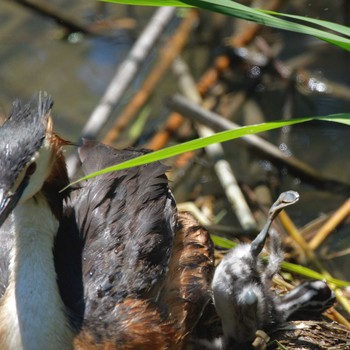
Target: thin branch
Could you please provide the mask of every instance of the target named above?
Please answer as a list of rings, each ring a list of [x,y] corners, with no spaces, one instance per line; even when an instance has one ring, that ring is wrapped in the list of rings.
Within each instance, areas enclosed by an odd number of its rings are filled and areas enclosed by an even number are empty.
[[[314,251],[310,249],[309,245],[302,236],[297,228],[287,214],[283,210],[278,216],[282,224],[285,228],[288,227],[288,233],[294,240],[302,249],[309,260],[322,274],[326,278],[332,278],[331,274],[326,269],[318,258]],[[342,291],[340,288],[336,288],[334,285],[330,285],[334,292],[338,300],[342,305],[348,314],[350,314],[350,303],[348,299],[344,296]],[[350,324],[347,320],[345,325],[350,330]]]
[[[140,67],[150,52],[155,43],[162,35],[166,26],[167,26],[175,14],[176,8],[172,7],[160,7],[151,18],[148,25],[135,43],[129,54],[123,63],[118,68],[116,73],[112,79],[103,96],[100,101],[99,105],[95,108],[82,131],[81,138],[85,138],[92,139],[96,138],[97,134],[106,123],[128,87],[135,77]],[[79,163],[77,154],[75,153],[67,159],[67,165],[70,176],[75,173]]]
[[[344,186],[348,186],[347,184],[343,184],[338,180],[327,178],[323,176],[316,170],[300,160],[292,156],[286,157],[284,153],[280,149],[269,142],[256,135],[249,135],[239,138],[245,144],[253,147],[263,153],[270,158],[277,160],[292,169],[318,183],[322,183],[324,184],[331,183]],[[216,131],[220,131],[236,129],[240,127],[239,125],[223,118],[223,117],[216,113],[209,111],[180,95],[176,95],[167,100],[167,105],[174,111],[189,118],[193,121],[200,123],[209,127]]]
[[[221,184],[225,192],[227,198],[231,205],[231,207],[242,227],[248,230],[250,229],[255,230],[257,225],[235,177],[234,173],[229,164],[225,159],[223,149],[221,144],[216,144],[205,147],[205,150],[214,163],[214,169]],[[201,97],[196,87],[194,80],[190,74],[186,63],[182,60],[179,57],[174,63],[173,67],[179,81],[180,88],[192,101],[201,102]],[[214,133],[211,129],[205,126],[198,124],[196,127],[200,136],[203,137],[211,135]]]
[[[198,16],[197,11],[193,10],[188,12],[188,15],[185,17],[174,35],[169,39],[161,50],[157,61],[154,66],[153,70],[149,73],[147,78],[138,92],[134,95],[132,99],[120,114],[114,125],[104,137],[103,142],[110,145],[119,135],[125,127],[129,124],[130,120],[134,117],[148,100],[152,93],[171,66],[172,63],[178,54],[183,50],[196,21],[198,20]]]
[[[318,247],[330,234],[349,214],[350,216],[350,198],[345,201],[345,202],[329,219],[319,230],[312,240],[310,240],[309,245],[310,249],[314,250],[318,248]]]

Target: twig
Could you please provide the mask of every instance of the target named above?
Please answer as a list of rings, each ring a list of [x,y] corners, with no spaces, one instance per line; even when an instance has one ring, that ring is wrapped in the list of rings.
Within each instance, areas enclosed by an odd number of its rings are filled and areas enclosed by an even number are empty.
[[[206,147],[205,149],[207,153],[214,162],[214,169],[235,214],[242,227],[247,230],[251,229],[254,230],[257,226],[254,218],[247,204],[243,194],[234,175],[233,171],[228,163],[224,158],[224,153],[221,144],[215,144]],[[201,101],[201,97],[197,90],[195,83],[190,74],[187,65],[182,59],[178,58],[174,63],[173,67],[179,81],[180,88],[192,101],[199,102]],[[198,134],[202,137],[212,135],[213,131],[209,128],[202,125],[197,125]]]
[[[156,62],[152,71],[148,74],[148,78],[144,82],[142,86],[118,117],[114,125],[106,135],[102,142],[110,144],[116,139],[120,133],[129,123],[132,117],[136,115],[144,104],[146,103],[150,96],[170,67],[173,61],[176,57],[183,49],[198,18],[197,11],[191,10],[183,20],[176,32],[167,42],[161,50],[158,61]]]
[[[260,36],[256,38],[255,43],[257,47],[265,56],[271,60],[276,71],[282,79],[287,80],[293,79],[293,83],[295,87],[301,94],[306,95],[313,92],[310,87],[311,79],[314,85],[316,82],[323,86],[325,90],[318,93],[331,95],[339,99],[348,100],[350,99],[350,90],[348,86],[335,82],[313,73],[311,73],[303,68],[299,68],[294,65],[284,63],[275,57],[270,46],[265,39]],[[305,66],[306,64],[301,65]]]
[[[294,240],[302,249],[309,260],[320,272],[325,278],[332,278],[329,272],[325,269],[323,265],[319,260],[313,250],[310,249],[308,244],[305,240],[301,235],[299,231],[294,224],[287,214],[283,210],[278,216],[282,224],[286,229],[289,234]],[[349,301],[343,294],[342,290],[332,285],[330,285],[334,292],[338,300],[342,305],[348,314],[350,314],[350,305]],[[350,329],[350,322],[344,325]]]
[[[328,236],[350,213],[350,198],[345,201],[345,202],[329,219],[319,230],[316,235],[312,238],[308,244],[309,244],[310,249],[314,250],[318,248],[318,247]]]
[[[308,241],[310,241],[315,234],[324,224],[329,218],[331,214],[326,213],[328,214],[323,214],[321,215],[317,218],[308,223],[303,227],[300,230],[301,235]]]
[[[178,113],[173,112],[170,116],[169,116],[162,130],[157,133],[145,147],[153,150],[157,150],[160,149],[166,145],[171,137],[175,134],[183,123],[184,122],[184,118]]]
[[[163,33],[165,28],[174,16],[176,8],[172,7],[160,7],[152,17],[149,23],[134,45],[125,61],[119,66],[115,75],[106,90],[99,104],[92,113],[88,121],[85,125],[80,138],[95,138],[98,133],[108,120],[114,109],[121,99],[126,89],[127,89],[137,73],[141,64],[145,60],[154,44]],[[74,174],[78,165],[78,158],[76,152],[67,159],[67,165],[70,176]]]
[[[201,77],[197,84],[197,88],[199,93],[202,97],[206,95],[207,92],[210,88],[226,70],[230,68],[231,63],[230,59],[228,55],[219,55],[214,61],[212,65]],[[174,112],[169,115],[169,116],[162,131],[158,132],[153,138],[145,147],[155,150],[159,149],[165,146],[171,137],[178,129],[184,121],[183,117],[179,114]],[[246,28],[244,31],[237,34],[237,39],[244,37],[247,38],[240,43],[245,46],[251,40],[255,37],[256,30],[253,35],[249,34],[245,35],[245,31],[250,31],[250,28]],[[270,6],[272,4],[269,4],[267,8],[272,9]],[[272,6],[276,6],[273,3]]]
[[[254,218],[239,186],[233,171],[228,162],[224,158],[224,152],[221,144],[213,144],[205,148],[208,155],[214,162],[214,169],[219,180],[225,192],[227,198],[230,203],[234,213],[235,213],[237,219],[245,230],[257,230],[257,225]],[[197,126],[198,132],[201,137],[209,136],[215,134],[212,130],[203,126]]]
[[[236,30],[232,37],[228,42],[231,46],[236,47],[243,47],[248,45],[256,36],[259,32],[263,25],[258,23],[249,22],[244,20],[238,20],[239,25],[235,25]],[[265,1],[254,1],[251,7],[263,8],[269,10],[275,11],[279,9],[281,5],[285,2],[281,0],[271,0],[267,2]]]

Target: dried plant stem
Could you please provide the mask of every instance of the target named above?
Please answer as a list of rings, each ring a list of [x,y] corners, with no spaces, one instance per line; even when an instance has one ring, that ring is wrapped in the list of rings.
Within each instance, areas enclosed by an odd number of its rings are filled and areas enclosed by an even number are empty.
[[[119,135],[122,130],[127,126],[132,118],[139,112],[142,107],[148,100],[151,95],[171,66],[172,63],[177,56],[183,49],[195,24],[198,19],[197,11],[191,10],[184,19],[174,35],[166,43],[161,50],[158,61],[155,64],[153,70],[149,73],[148,77],[144,82],[142,86],[118,117],[114,125],[106,135],[103,142],[110,145]]]
[[[294,240],[302,249],[309,260],[320,272],[325,278],[333,278],[330,274],[319,260],[313,250],[310,249],[308,244],[302,236],[297,228],[289,217],[284,210],[279,214],[279,218],[282,224],[288,233]],[[330,288],[334,291],[338,300],[341,304],[348,314],[350,314],[350,304],[348,298],[344,297],[343,293],[341,289],[335,287],[334,285],[330,284]],[[343,324],[350,329],[350,323],[346,321],[347,324]]]
[[[135,43],[129,54],[123,63],[118,68],[116,72],[99,103],[94,110],[84,127],[81,136],[82,138],[95,139],[98,133],[108,120],[117,104],[119,103],[125,91],[133,80],[137,73],[142,63],[148,55],[155,43],[163,33],[165,28],[174,16],[176,8],[170,7],[160,7],[155,13],[144,30]],[[79,162],[76,152],[67,159],[67,167],[71,177],[76,171]]]
[[[313,237],[308,244],[310,249],[313,250],[317,249],[318,247],[330,234],[350,213],[350,198],[345,201],[345,202],[328,220],[319,230],[314,237]]]
[[[55,7],[51,6],[49,2],[43,2],[43,1],[39,3],[26,0],[12,0],[20,5],[29,9],[41,15],[52,19],[59,25],[64,27],[71,32],[80,32],[84,34],[91,35],[100,35],[100,33],[82,24],[78,23],[77,20],[70,17],[65,14],[59,12]]]

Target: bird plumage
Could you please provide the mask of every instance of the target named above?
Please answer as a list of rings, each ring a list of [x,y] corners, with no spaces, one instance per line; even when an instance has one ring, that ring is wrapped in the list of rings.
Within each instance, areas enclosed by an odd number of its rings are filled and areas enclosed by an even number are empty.
[[[205,341],[203,343],[206,349],[215,350],[244,349],[251,349],[253,342],[255,348],[265,348],[269,338],[264,332],[271,332],[294,316],[310,317],[310,314],[318,316],[333,304],[335,299],[334,294],[324,281],[305,282],[281,297],[277,297],[271,290],[273,276],[279,271],[280,265],[283,260],[283,252],[279,235],[271,226],[272,222],[282,209],[297,202],[300,195],[294,191],[282,192],[269,211],[268,220],[261,231],[251,244],[240,244],[230,250],[224,257],[216,269],[212,282],[213,298],[217,313],[221,320],[223,335],[211,342]],[[264,247],[268,235],[270,238],[268,262],[266,264],[259,255]]]
[[[45,137],[48,124],[49,112],[53,101],[49,98],[44,98],[44,100],[39,102],[36,111],[32,110],[30,105],[24,105],[18,100],[14,101],[12,109],[9,116],[4,123],[1,128],[0,147],[1,151],[0,164],[0,170],[1,188],[12,186],[12,179],[16,178],[34,155],[33,150],[38,150],[41,146]],[[13,134],[16,129],[16,135]]]
[[[12,138],[0,143],[0,163],[12,171],[11,177],[0,177],[0,187],[6,191],[13,187],[20,175],[20,185],[35,199],[39,192],[43,199],[40,203],[52,211],[51,222],[57,222],[57,229],[52,240],[51,253],[57,290],[63,304],[69,330],[73,333],[72,347],[78,349],[182,349],[210,297],[210,283],[213,270],[213,253],[210,238],[188,213],[178,213],[165,173],[169,169],[158,162],[93,178],[63,193],[59,192],[69,182],[61,149],[65,142],[54,134],[51,128],[50,113],[52,102],[47,95],[41,94],[36,106],[16,104],[9,119],[0,130],[6,137],[12,132]],[[86,141],[80,149],[80,156],[83,170],[86,174],[140,155],[146,151],[129,149],[120,151],[96,142]],[[13,215],[6,214],[7,219],[0,229],[0,295],[6,296],[10,280],[13,273],[11,260],[17,237],[23,234],[14,229],[19,216],[17,207],[22,207],[21,198],[17,198]],[[49,154],[45,165],[49,168],[37,193],[28,192],[37,167],[41,172],[40,163],[43,145]],[[23,133],[23,128],[33,133],[25,137],[27,144],[16,140]],[[22,158],[21,165],[11,166],[19,154]],[[4,160],[8,148],[14,157],[9,160]],[[2,309],[3,297],[0,301],[0,320]],[[41,319],[32,319],[33,323],[40,323]],[[0,333],[3,326],[0,321]],[[35,294],[35,286],[31,286]]]

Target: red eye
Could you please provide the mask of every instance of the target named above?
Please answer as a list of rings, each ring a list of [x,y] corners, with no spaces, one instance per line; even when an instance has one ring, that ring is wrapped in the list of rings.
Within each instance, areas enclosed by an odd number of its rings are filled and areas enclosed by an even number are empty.
[[[35,162],[34,162],[30,164],[27,169],[26,174],[28,176],[32,175],[36,170],[37,166]]]

